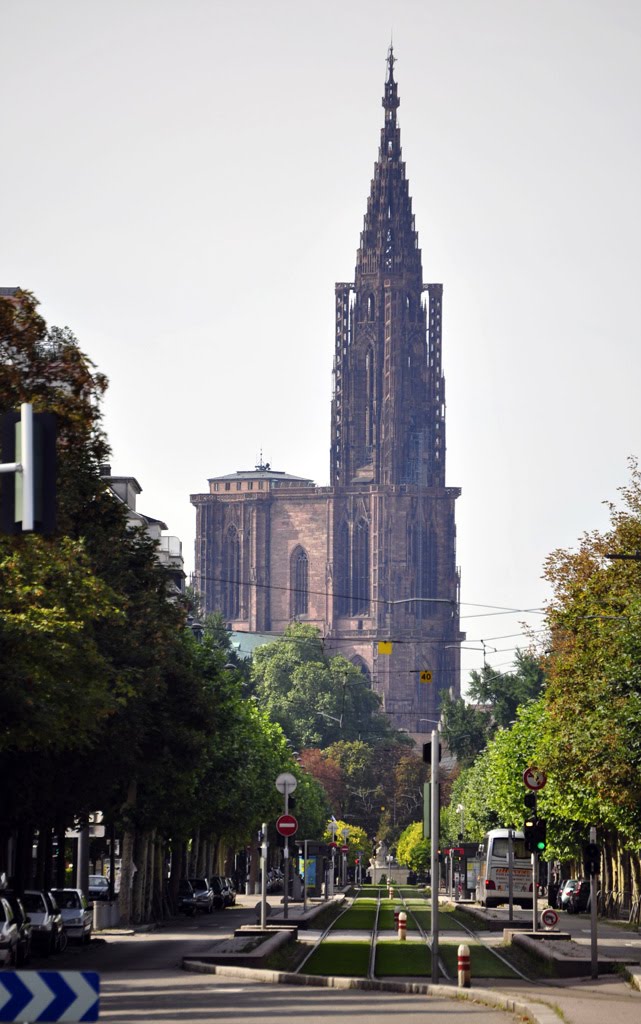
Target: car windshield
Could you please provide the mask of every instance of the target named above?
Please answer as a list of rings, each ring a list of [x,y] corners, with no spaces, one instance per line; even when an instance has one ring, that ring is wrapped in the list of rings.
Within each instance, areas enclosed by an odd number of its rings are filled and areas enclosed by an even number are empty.
[[[220,878],[214,877],[212,880],[212,886],[213,890],[217,893],[221,892],[223,887]]]
[[[81,904],[80,898],[78,893],[74,891],[54,890],[53,893],[60,908],[65,909],[75,909],[80,908]]]
[[[189,880],[192,886],[197,889],[207,889],[208,887],[207,883],[205,879],[197,879],[193,878]]]
[[[46,908],[43,897],[40,893],[25,893],[24,895],[23,902],[27,913],[45,913]]]
[[[108,880],[106,877],[99,875],[89,875],[89,885],[96,888],[103,887],[108,888]]]

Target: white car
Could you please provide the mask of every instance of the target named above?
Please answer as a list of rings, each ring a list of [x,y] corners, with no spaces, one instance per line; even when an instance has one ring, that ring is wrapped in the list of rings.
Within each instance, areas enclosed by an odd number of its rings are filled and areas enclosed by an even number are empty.
[[[32,944],[45,956],[59,952],[66,941],[62,918],[55,899],[49,891],[26,890],[21,898],[32,926]]]
[[[69,939],[75,939],[84,943],[90,943],[93,925],[93,913],[82,890],[69,888],[53,890],[53,894],[61,912],[64,929]]]
[[[8,902],[4,898],[0,898],[0,965],[13,967],[17,961],[18,942],[19,938],[18,927],[14,918],[13,912]]]

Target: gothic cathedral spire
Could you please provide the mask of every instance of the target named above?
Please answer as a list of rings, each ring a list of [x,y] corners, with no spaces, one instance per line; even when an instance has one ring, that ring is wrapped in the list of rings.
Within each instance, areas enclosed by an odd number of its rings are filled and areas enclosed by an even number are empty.
[[[444,486],[445,456],[444,383],[441,367],[441,285],[424,285],[421,257],[401,148],[397,112],[400,102],[394,74],[395,57],[390,45],[383,99],[384,122],[357,255],[354,282],[336,284],[336,327],[332,415],[331,484],[345,487],[355,483],[412,484],[424,487]]]

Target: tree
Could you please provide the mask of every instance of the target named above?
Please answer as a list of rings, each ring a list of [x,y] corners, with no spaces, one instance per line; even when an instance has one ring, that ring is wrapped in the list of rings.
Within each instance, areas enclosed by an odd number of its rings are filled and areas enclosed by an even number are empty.
[[[380,699],[372,690],[361,670],[341,656],[327,657],[317,628],[294,622],[277,641],[257,649],[254,656],[252,676],[256,697],[272,718],[280,723],[285,733],[299,749],[306,747],[324,748],[340,740],[355,740],[372,741],[393,734],[386,717],[380,713]]]
[[[443,693],[440,706],[443,725],[442,731],[443,737],[449,749],[463,768],[472,764],[477,756],[486,746],[492,730],[492,723],[489,711],[467,703],[461,698],[455,699],[447,693]]]
[[[430,863],[430,845],[429,840],[423,837],[423,823],[419,821],[412,823],[405,828],[398,840],[396,858],[399,864],[406,866],[412,871],[423,872],[429,869]]]
[[[594,795],[596,806],[590,807],[590,823],[615,831],[625,847],[637,848],[641,842],[641,572],[637,558],[641,549],[641,476],[637,462],[631,461],[631,483],[622,489],[623,507],[609,503],[611,526],[603,535],[596,532],[584,535],[577,551],[557,550],[546,561],[545,576],[555,591],[548,615],[551,650],[548,662],[549,683],[545,694],[550,726],[546,737],[545,752],[548,768],[569,784]],[[610,559],[609,554],[634,556]]]

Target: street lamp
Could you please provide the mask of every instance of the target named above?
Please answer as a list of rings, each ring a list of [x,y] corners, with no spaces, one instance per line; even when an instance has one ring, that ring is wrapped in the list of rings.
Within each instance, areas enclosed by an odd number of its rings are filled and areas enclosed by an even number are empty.
[[[459,841],[462,842],[464,834],[464,805],[460,803],[456,806],[456,810],[460,815],[460,830]]]

